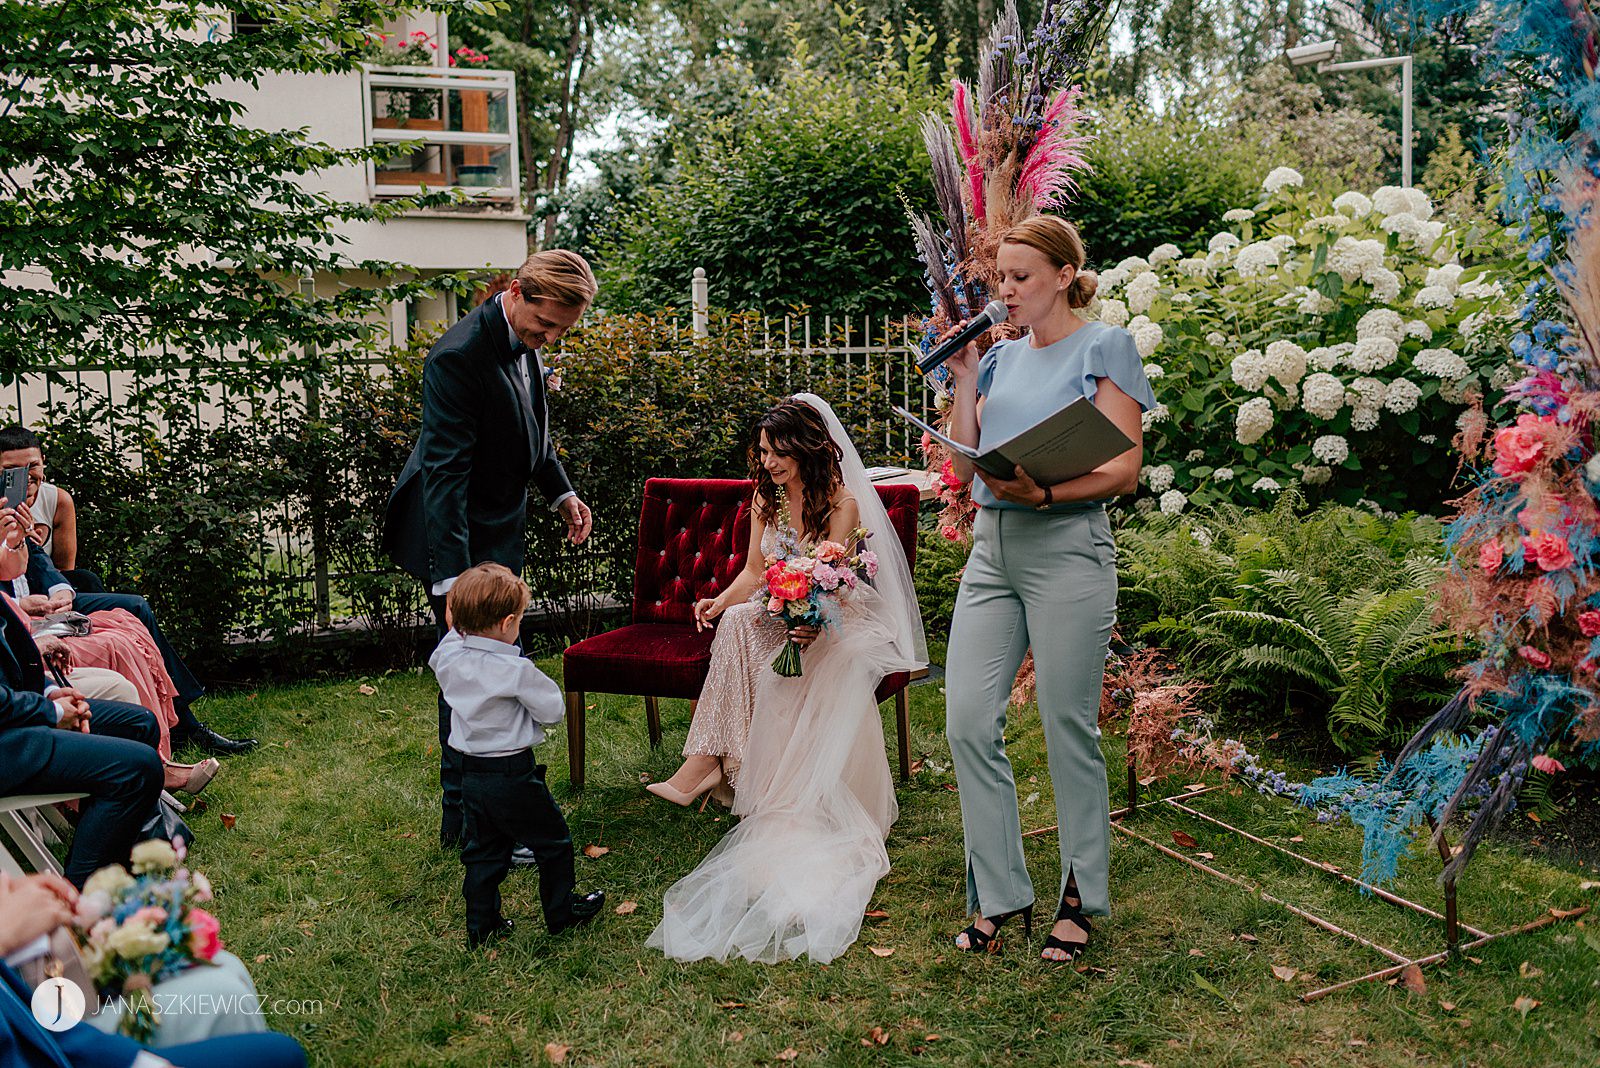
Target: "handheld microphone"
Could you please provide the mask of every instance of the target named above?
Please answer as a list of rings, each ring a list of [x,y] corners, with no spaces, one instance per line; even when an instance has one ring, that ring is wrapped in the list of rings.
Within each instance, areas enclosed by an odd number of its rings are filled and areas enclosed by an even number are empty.
[[[1007,321],[1008,309],[1001,300],[993,300],[958,333],[936,347],[918,361],[918,369],[923,374],[930,373],[971,342],[994,326]]]

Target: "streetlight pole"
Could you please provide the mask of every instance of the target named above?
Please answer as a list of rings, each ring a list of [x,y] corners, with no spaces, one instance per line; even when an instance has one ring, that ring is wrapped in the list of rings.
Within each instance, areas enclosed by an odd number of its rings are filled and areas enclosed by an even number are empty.
[[[1409,55],[1373,58],[1343,62],[1330,62],[1338,53],[1338,42],[1317,42],[1292,49],[1287,53],[1292,64],[1299,65],[1314,63],[1316,72],[1341,72],[1395,66],[1401,67],[1402,89],[1401,173],[1401,186],[1409,187],[1413,186],[1412,155],[1412,139],[1413,56]]]

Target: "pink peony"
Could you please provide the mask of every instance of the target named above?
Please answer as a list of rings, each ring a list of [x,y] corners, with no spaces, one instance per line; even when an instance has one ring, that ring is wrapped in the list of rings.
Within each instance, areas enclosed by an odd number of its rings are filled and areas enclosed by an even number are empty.
[[[1486,574],[1493,574],[1499,569],[1503,561],[1504,551],[1501,543],[1497,540],[1491,540],[1483,543],[1480,547],[1478,557],[1478,565]]]
[[[1590,610],[1579,613],[1577,620],[1580,631],[1586,637],[1600,636],[1600,610]]]
[[[204,909],[192,908],[189,913],[188,919],[190,930],[190,948],[197,958],[207,961],[211,961],[222,947],[219,922]]]
[[[1531,757],[1531,764],[1537,770],[1547,774],[1555,774],[1567,771],[1563,764],[1548,754],[1541,754]]]
[[[1520,656],[1531,665],[1538,668],[1548,668],[1552,662],[1548,654],[1530,645],[1523,645],[1517,650]]]
[[[807,575],[784,564],[779,564],[767,569],[765,576],[766,584],[772,597],[787,601],[802,600],[809,595],[810,581]]]
[[[1494,433],[1493,446],[1496,457],[1493,467],[1497,474],[1504,476],[1523,474],[1532,469],[1544,452],[1544,427],[1549,421],[1528,413],[1518,416],[1515,426],[1501,428]]]
[[[1525,557],[1535,562],[1544,571],[1557,571],[1572,566],[1574,559],[1570,546],[1564,537],[1544,532],[1537,532],[1524,538],[1523,543]]]

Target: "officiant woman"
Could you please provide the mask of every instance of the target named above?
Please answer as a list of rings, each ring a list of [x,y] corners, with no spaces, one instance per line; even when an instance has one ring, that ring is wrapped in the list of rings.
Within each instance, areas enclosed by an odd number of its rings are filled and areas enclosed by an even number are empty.
[[[1056,921],[1040,955],[1043,961],[1069,962],[1088,946],[1092,916],[1108,916],[1109,823],[1106,771],[1099,745],[1098,713],[1103,669],[1116,606],[1116,557],[1105,505],[1111,497],[1135,490],[1142,459],[1141,412],[1156,404],[1132,337],[1126,330],[1079,316],[1095,294],[1096,275],[1084,270],[1085,248],[1073,225],[1057,217],[1037,214],[1008,231],[997,252],[998,294],[1025,335],[993,345],[980,359],[973,345],[951,360],[955,402],[948,425],[952,438],[985,451],[1085,396],[1136,445],[1080,478],[1039,486],[1019,467],[1009,481],[979,471],[971,493],[978,506],[971,555],[961,580],[947,656],[947,734],[956,767],[965,837],[967,906],[977,919],[954,940],[961,951],[997,952],[1000,925],[1019,912],[1029,933],[1035,893],[1025,865],[1016,787],[1004,740],[1007,707],[1015,676],[1031,643],[1059,827],[1060,883],[1052,903]],[[975,468],[956,455],[955,473],[971,481]]]

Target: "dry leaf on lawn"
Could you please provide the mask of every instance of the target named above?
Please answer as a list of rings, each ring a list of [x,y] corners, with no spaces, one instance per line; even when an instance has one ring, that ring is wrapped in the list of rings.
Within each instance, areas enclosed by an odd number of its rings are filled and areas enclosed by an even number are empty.
[[[1554,917],[1559,919],[1563,919],[1578,915],[1586,911],[1585,909],[1581,908],[1566,910],[1551,908],[1547,911]]]
[[[596,859],[605,855],[610,852],[610,848],[594,844],[586,844],[582,851],[585,856],[592,859]]]
[[[1579,883],[1579,891],[1588,891],[1600,889],[1600,881],[1589,880],[1585,880]]]
[[[1154,1068],[1154,1065],[1146,1061],[1127,1059],[1121,1059],[1116,1062],[1118,1068]]]
[[[864,918],[869,919],[885,919],[889,918],[889,914],[886,910],[880,909],[875,909],[864,912]]]
[[[487,1014],[478,1013],[474,1015],[473,1020],[478,1024],[485,1027],[492,1026],[494,1022],[493,1017]]]
[[[1157,776],[1149,776],[1138,779],[1138,785],[1142,787],[1148,787],[1157,781]]]
[[[1185,785],[1182,789],[1185,791],[1193,791],[1207,788],[1205,783],[1192,783]]]
[[[225,829],[231,829],[235,827],[237,819],[236,815],[231,813],[223,813],[219,815],[220,822]]]
[[[1203,851],[1197,853],[1197,856],[1203,859],[1210,860],[1215,859],[1215,855],[1211,852]]]
[[[892,956],[895,951],[892,947],[869,946],[869,951],[874,955],[883,958]]]
[[[368,684],[363,684],[358,687],[359,692],[365,696],[370,696],[374,695],[378,692],[376,688]]]
[[[552,1064],[560,1064],[564,1063],[570,1050],[570,1046],[554,1042],[549,1042],[544,1047],[544,1054]]]
[[[728,1034],[727,1039],[729,1042],[734,1043],[742,1042],[745,1036],[741,1031],[733,1031]]]
[[[799,1054],[798,1050],[792,1047],[786,1048],[777,1055],[777,1059],[784,1061],[792,1061],[798,1058]]]
[[[1441,1000],[1439,1004],[1442,1009],[1447,1012],[1453,1012],[1456,1008],[1455,1003]]]
[[[717,1008],[728,1009],[741,1008],[745,1007],[745,1003],[740,1001],[725,1001],[717,1004]]]
[[[1513,1003],[1512,1007],[1524,1018],[1532,1010],[1540,1005],[1540,1002],[1530,997],[1524,995],[1518,997]]]
[[[1275,965],[1271,967],[1272,974],[1278,979],[1285,982],[1291,981],[1296,977],[1297,973],[1295,968],[1288,966]]]
[[[1304,842],[1304,837],[1300,835],[1296,835],[1289,838],[1288,840],[1293,843],[1299,843]]]
[[[636,911],[638,907],[638,902],[629,900],[621,902],[614,910],[615,914],[620,915],[629,915]]]
[[[1408,991],[1420,994],[1426,993],[1427,989],[1426,981],[1420,967],[1413,963],[1403,969],[1400,977],[1403,984]]]
[[[1192,957],[1204,957],[1206,953],[1202,950],[1197,948],[1191,948],[1188,954]]]
[[[1237,936],[1239,941],[1250,943],[1259,943],[1259,937],[1249,933],[1242,933]]]
[[[1175,830],[1171,832],[1171,839],[1177,844],[1185,848],[1196,848],[1198,844],[1197,840],[1192,836],[1186,832],[1181,830]]]
[[[869,1032],[867,1037],[862,1039],[862,1044],[866,1046],[879,1045],[886,1045],[890,1039],[890,1035],[885,1029],[880,1026],[874,1026]]]
[[[1532,965],[1530,961],[1524,960],[1519,966],[1519,974],[1522,978],[1527,979],[1538,978],[1545,974],[1543,970],[1537,967]]]

